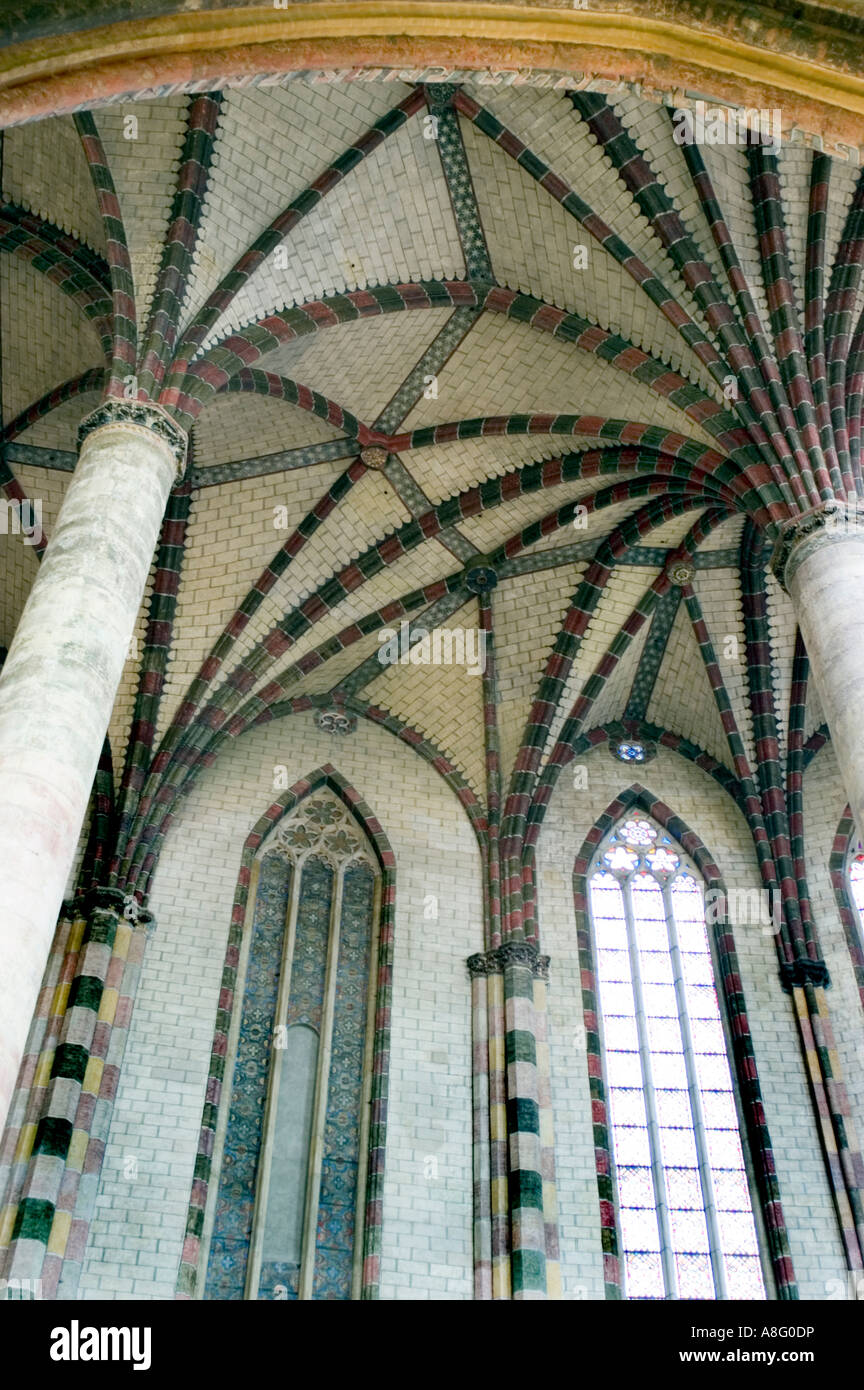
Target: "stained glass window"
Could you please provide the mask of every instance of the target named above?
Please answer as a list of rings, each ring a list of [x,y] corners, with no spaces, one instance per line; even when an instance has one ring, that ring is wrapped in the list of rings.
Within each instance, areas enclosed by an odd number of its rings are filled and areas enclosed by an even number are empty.
[[[858,912],[860,922],[864,931],[864,854],[861,843],[859,841],[850,858],[848,874],[851,895]]]
[[[205,1290],[210,1299],[345,1300],[359,1297],[362,1273],[363,1227],[370,1138],[371,1040],[374,1025],[378,864],[358,823],[334,792],[324,789],[300,803],[273,830],[261,850],[230,1095]]]
[[[618,824],[599,848],[589,882],[607,1092],[615,1174],[625,1296],[632,1299],[760,1299],[766,1297],[729,1060],[705,918],[701,875],[667,834],[647,816],[637,811]]]
[[[638,742],[620,742],[615,749],[616,755],[621,761],[636,762],[642,762],[646,760],[646,751],[644,745]]]

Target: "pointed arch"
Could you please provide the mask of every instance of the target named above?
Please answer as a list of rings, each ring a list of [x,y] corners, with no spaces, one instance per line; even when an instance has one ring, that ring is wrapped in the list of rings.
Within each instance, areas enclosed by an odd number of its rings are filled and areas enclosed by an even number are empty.
[[[368,803],[331,763],[324,763],[300,779],[278,797],[255,822],[244,841],[232,908],[191,1194],[175,1297],[185,1299],[194,1297],[201,1276],[202,1235],[210,1185],[217,1124],[223,1097],[229,1034],[238,996],[238,970],[247,917],[254,860],[271,831],[309,796],[327,788],[342,801],[370,843],[381,870],[380,906],[371,1066],[372,1082],[365,1210],[361,1299],[374,1299],[378,1297],[384,1167],[389,1075],[393,948],[395,916],[395,856],[386,833]]]
[[[588,879],[595,854],[605,837],[629,810],[640,809],[667,831],[698,868],[708,890],[726,896],[725,883],[713,857],[698,835],[666,804],[641,783],[635,781],[618,794],[595,821],[575,857],[572,878],[595,1147],[606,1297],[615,1300],[623,1297],[612,1167],[612,1151],[598,1017],[597,976],[592,927],[588,903]],[[795,1300],[798,1296],[769,1131],[767,1126],[732,928],[726,921],[710,926],[719,971],[718,992],[723,997],[732,1043],[732,1062],[742,1107],[777,1294],[781,1300]]]
[[[862,1006],[864,1006],[864,940],[862,936],[862,926],[857,909],[849,890],[848,871],[850,851],[857,842],[858,835],[848,802],[836,829],[829,858],[829,873],[843,927]]]

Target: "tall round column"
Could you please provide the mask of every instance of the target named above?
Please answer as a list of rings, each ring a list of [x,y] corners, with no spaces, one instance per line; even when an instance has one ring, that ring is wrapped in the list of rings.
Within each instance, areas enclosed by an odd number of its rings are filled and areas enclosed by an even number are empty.
[[[79,433],[79,460],[36,579],[18,625],[0,679],[0,1089],[0,1129],[4,1123],[109,720],[170,489],[185,460],[186,436],[160,407],[136,402],[106,401],[82,423]]]
[[[809,513],[783,530],[776,547],[771,566],[791,598],[803,636],[811,670],[831,736],[841,777],[860,836],[864,834],[864,526],[859,513],[838,502],[828,502],[823,509]]]

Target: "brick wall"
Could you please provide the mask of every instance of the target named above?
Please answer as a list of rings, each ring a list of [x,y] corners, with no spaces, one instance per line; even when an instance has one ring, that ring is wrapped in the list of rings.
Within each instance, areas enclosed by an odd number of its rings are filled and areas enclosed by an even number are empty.
[[[841,1067],[859,1140],[864,1136],[864,1032],[860,998],[845,934],[828,868],[834,835],[848,799],[841,783],[833,747],[828,743],[808,767],[804,782],[805,856],[815,924],[833,985],[827,995]]]
[[[221,970],[243,838],[273,797],[273,765],[287,765],[290,783],[329,760],[360,793],[379,817],[397,860],[397,916],[393,994],[390,1112],[384,1206],[381,1297],[458,1298],[471,1297],[471,1087],[469,982],[464,960],[482,946],[480,861],[470,823],[452,793],[430,767],[385,731],[363,724],[348,738],[329,737],[315,729],[311,715],[301,715],[244,738],[205,773],[178,817],[162,856],[151,901],[157,924],[146,955],[79,1293],[86,1298],[172,1298],[180,1255],[206,1081]]]
[[[182,811],[163,852],[151,902],[158,921],[145,962],[81,1286],[83,1297],[172,1298],[186,1215],[228,919],[243,837],[272,796],[273,766],[283,762],[291,780],[330,760],[369,802],[393,844],[397,859],[397,930],[381,1298],[470,1298],[471,1281],[470,1037],[466,956],[482,945],[479,861],[469,823],[451,793],[432,770],[384,731],[364,725],[343,741],[324,735],[303,715],[247,737],[204,775]],[[573,765],[559,778],[538,851],[541,945],[552,957],[549,1008],[564,1298],[602,1298],[599,1221],[571,888],[571,862],[597,816],[635,776],[600,749],[582,757],[588,786],[574,790]],[[801,1297],[824,1300],[844,1277],[842,1251],[816,1133],[789,1000],[780,987],[773,944],[765,927],[737,925],[734,933]],[[816,917],[833,980],[829,1000],[854,1114],[860,1123],[864,1088],[859,1078],[860,1006],[827,874],[827,853],[843,799],[830,753],[821,753],[808,773],[805,802]],[[744,819],[712,778],[664,749],[637,777],[681,816],[703,840],[730,888],[759,888],[757,869]]]

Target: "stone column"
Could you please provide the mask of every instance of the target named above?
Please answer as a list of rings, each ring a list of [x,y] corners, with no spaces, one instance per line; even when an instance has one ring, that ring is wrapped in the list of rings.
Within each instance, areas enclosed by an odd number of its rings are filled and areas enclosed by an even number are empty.
[[[0,992],[0,1127],[4,1123],[88,802],[99,756],[143,593],[170,487],[185,462],[186,436],[159,406],[138,402],[106,401],[82,423],[79,433],[79,460],[0,677]]]
[[[786,527],[777,542],[771,568],[792,599],[841,774],[859,834],[864,834],[864,523],[860,509],[846,508],[840,502],[831,502]]]

